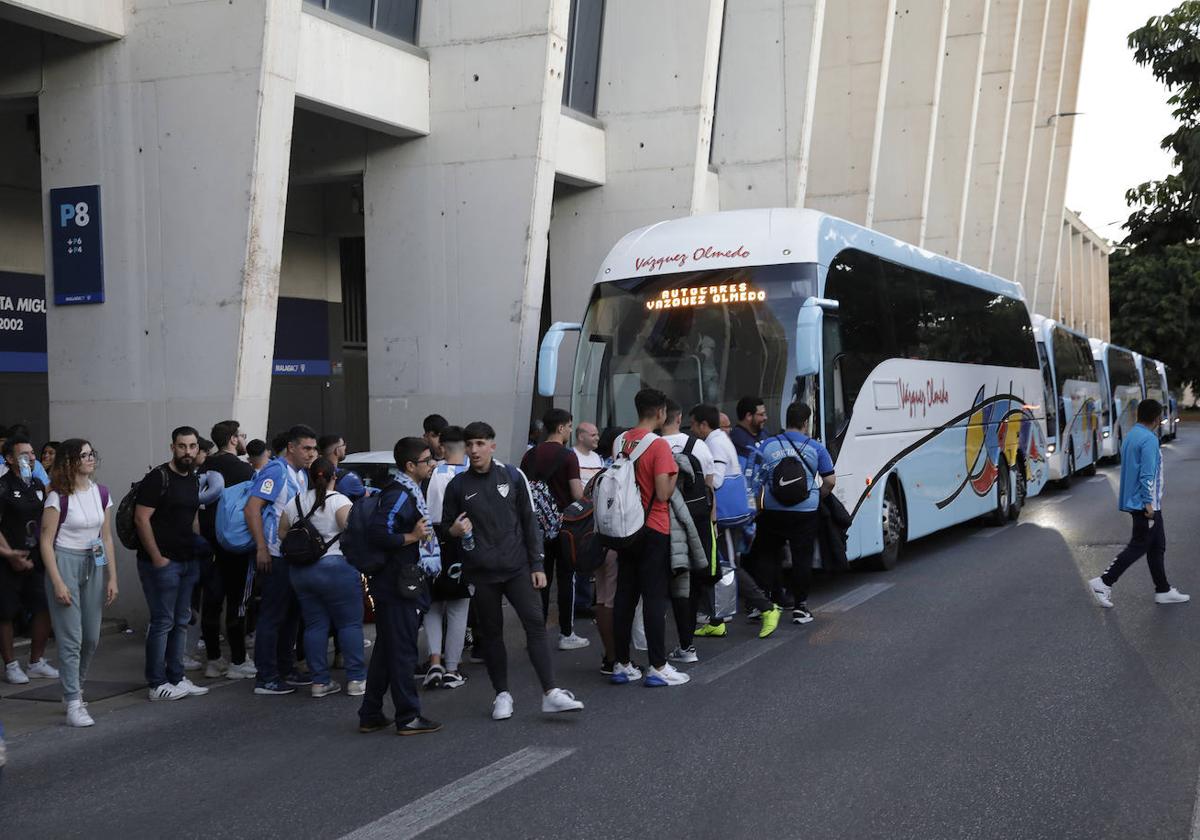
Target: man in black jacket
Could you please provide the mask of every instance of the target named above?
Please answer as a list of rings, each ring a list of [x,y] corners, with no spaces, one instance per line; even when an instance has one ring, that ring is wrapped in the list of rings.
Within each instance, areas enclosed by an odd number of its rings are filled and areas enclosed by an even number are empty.
[[[470,423],[464,431],[470,469],[452,478],[444,494],[442,521],[451,538],[459,539],[463,578],[473,587],[477,624],[477,645],[482,648],[490,680],[497,694],[491,711],[494,720],[511,718],[514,702],[508,690],[507,657],[503,639],[502,597],[509,601],[524,626],[529,656],[543,688],[542,711],[551,713],[582,710],[583,704],[568,691],[555,687],[550,653],[540,599],[536,591],[548,585],[544,568],[542,536],[537,523],[526,478],[520,470],[495,460],[495,431],[485,422]]]
[[[359,711],[360,731],[366,733],[381,730],[389,724],[382,710],[383,698],[389,689],[396,712],[395,723],[398,735],[413,735],[437,732],[442,725],[423,717],[413,675],[417,662],[417,639],[422,617],[430,605],[428,585],[420,575],[418,566],[420,542],[433,538],[432,527],[422,512],[425,506],[419,487],[432,473],[434,461],[428,444],[420,438],[406,437],[397,442],[394,449],[395,462],[410,481],[393,481],[381,493],[375,513],[368,526],[368,540],[389,554],[385,569],[370,578],[370,589],[374,604],[376,627],[376,642],[368,669],[366,691]]]

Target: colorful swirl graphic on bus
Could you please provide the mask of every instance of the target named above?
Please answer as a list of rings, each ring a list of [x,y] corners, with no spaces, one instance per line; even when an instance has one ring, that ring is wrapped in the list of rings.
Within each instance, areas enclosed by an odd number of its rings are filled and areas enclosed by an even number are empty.
[[[1030,464],[1044,460],[1043,449],[1039,441],[1040,429],[1031,411],[1015,396],[1002,393],[990,398],[985,397],[986,388],[981,386],[975,397],[965,430],[965,454],[966,477],[961,485],[948,497],[937,503],[937,509],[943,509],[953,502],[968,485],[980,497],[987,495],[995,485],[1001,460],[1012,467],[1020,463],[1019,453],[1023,453],[1026,471]]]

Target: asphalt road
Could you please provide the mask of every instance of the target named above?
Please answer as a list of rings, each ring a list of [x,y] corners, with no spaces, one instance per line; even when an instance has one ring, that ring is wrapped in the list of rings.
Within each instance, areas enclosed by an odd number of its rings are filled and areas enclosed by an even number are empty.
[[[784,626],[766,643],[754,638],[756,627],[738,618],[728,640],[698,640],[702,659],[687,687],[655,690],[607,685],[598,674],[598,647],[555,655],[561,682],[588,705],[582,715],[542,718],[532,673],[515,636],[510,643],[516,713],[507,723],[489,720],[491,694],[482,667],[473,665],[467,687],[429,697],[426,713],[447,725],[440,734],[415,738],[356,734],[353,698],[254,697],[245,685],[221,685],[205,698],[113,709],[90,730],[48,729],[15,738],[1,788],[0,836],[16,838],[264,837],[605,837],[639,835],[700,838],[1193,838],[1200,755],[1200,604],[1156,606],[1145,564],[1136,565],[1117,586],[1113,611],[1095,606],[1084,582],[1103,569],[1128,536],[1128,517],[1115,511],[1116,467],[1107,467],[1097,477],[1031,501],[1019,525],[996,529],[965,525],[911,546],[893,573],[847,573],[823,581],[812,599],[818,621],[806,627]],[[1168,572],[1179,589],[1200,595],[1199,545],[1200,434],[1185,427],[1178,441],[1166,447]]]

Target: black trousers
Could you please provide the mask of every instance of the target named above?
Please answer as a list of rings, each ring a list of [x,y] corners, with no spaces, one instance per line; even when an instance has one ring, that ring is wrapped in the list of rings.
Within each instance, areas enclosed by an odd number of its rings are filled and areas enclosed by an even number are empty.
[[[1101,578],[1106,585],[1112,586],[1132,564],[1145,555],[1157,594],[1169,591],[1170,587],[1165,571],[1165,555],[1166,545],[1164,525],[1161,511],[1155,511],[1153,520],[1147,518],[1141,511],[1131,513],[1132,523],[1132,535],[1129,543],[1116,558]]]
[[[815,544],[819,523],[819,512],[765,511],[761,512],[757,520],[756,552],[758,565],[759,583],[767,593],[777,593],[782,572],[782,549],[785,544],[790,546],[792,563],[789,587],[797,606],[805,604],[811,580]]]
[[[540,591],[543,610],[543,621],[548,619],[551,587],[557,576],[557,602],[560,633],[565,636],[572,635],[574,619],[575,579],[574,568],[567,557],[562,553],[558,539],[544,541],[544,566],[547,577],[547,586]]]
[[[230,661],[235,664],[243,664],[246,656],[245,641],[245,606],[244,601],[247,571],[250,563],[254,561],[254,554],[232,554],[218,548],[211,568],[202,579],[201,628],[208,660],[216,660],[221,656],[220,643],[221,613],[224,608],[226,638],[230,651]]]
[[[644,527],[637,541],[631,547],[618,551],[618,576],[613,613],[615,656],[618,663],[629,663],[632,628],[639,596],[643,603],[643,618],[650,665],[659,669],[666,664],[665,631],[665,616],[669,601],[670,567],[670,536]]]
[[[508,691],[508,673],[506,648],[504,643],[502,598],[506,598],[516,613],[525,631],[528,654],[544,692],[555,687],[550,650],[546,635],[545,618],[529,573],[523,571],[511,578],[498,582],[474,582],[475,592],[473,599],[477,624],[475,639],[477,649],[481,650],[492,685],[497,693]]]
[[[390,691],[395,711],[395,725],[401,727],[421,714],[420,699],[413,675],[418,660],[417,639],[423,616],[429,605],[428,593],[418,599],[400,598],[390,582],[372,580],[371,586],[376,626],[376,639],[367,673],[366,690],[359,711],[360,720],[365,723],[376,721],[383,716],[383,697]]]

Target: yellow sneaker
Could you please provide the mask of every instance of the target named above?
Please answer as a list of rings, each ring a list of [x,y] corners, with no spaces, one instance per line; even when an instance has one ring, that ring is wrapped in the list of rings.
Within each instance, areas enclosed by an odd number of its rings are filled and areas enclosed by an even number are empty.
[[[727,632],[726,625],[723,623],[718,625],[709,624],[705,624],[695,630],[694,636],[707,637],[725,637]]]
[[[761,618],[762,622],[759,637],[761,640],[768,637],[777,629],[782,613],[781,608],[777,605],[773,605],[772,609],[762,612]]]

